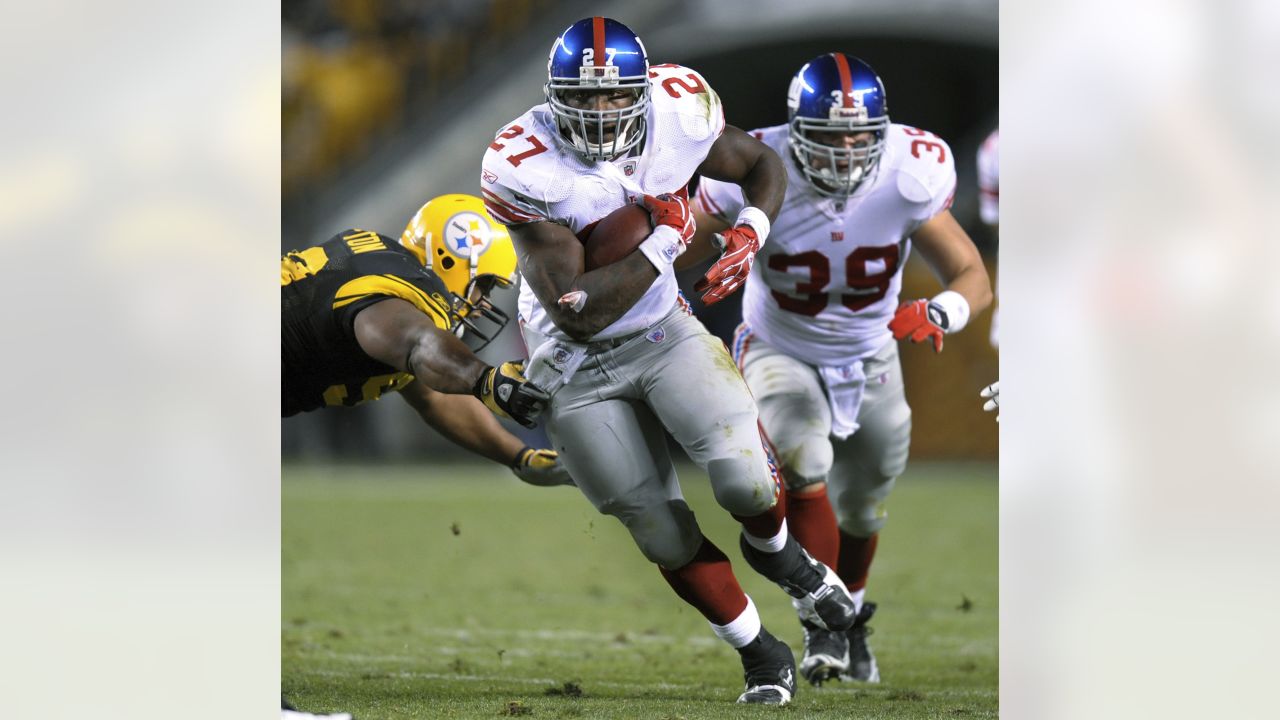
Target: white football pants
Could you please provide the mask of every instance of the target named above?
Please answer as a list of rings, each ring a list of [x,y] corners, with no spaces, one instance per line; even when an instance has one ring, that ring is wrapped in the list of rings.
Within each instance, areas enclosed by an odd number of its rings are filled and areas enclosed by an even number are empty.
[[[882,529],[888,514],[883,507],[896,479],[905,469],[910,444],[911,410],[907,404],[896,342],[891,341],[862,363],[867,382],[856,415],[859,429],[843,441],[831,436],[831,410],[826,391],[817,369],[752,336],[738,359],[746,380],[758,403],[763,429],[776,450],[787,486],[794,489],[825,481],[840,528],[854,537],[868,537]]]
[[[666,429],[709,476],[717,502],[731,513],[754,517],[776,504],[781,481],[771,469],[759,432],[757,410],[748,388],[722,342],[676,302],[671,312],[654,326],[617,346],[616,340],[594,344],[573,378],[554,395],[544,416],[549,435],[580,490],[599,511],[623,521],[647,559],[672,570],[689,563],[701,544],[701,532],[684,500],[662,430]],[[546,337],[528,328],[524,329],[527,347],[537,348]]]

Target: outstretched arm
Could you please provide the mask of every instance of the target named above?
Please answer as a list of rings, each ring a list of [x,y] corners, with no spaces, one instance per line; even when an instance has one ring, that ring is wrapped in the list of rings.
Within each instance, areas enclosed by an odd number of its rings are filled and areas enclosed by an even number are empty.
[[[435,391],[420,381],[414,381],[399,392],[426,423],[452,442],[483,457],[506,466],[514,465],[525,444],[504,429],[484,405],[475,398],[462,395],[450,395]]]
[[[387,298],[360,311],[355,317],[354,328],[356,339],[362,350],[371,357],[404,372],[412,373],[418,381],[431,389],[450,394],[472,393],[491,411],[503,417],[510,417],[530,428],[549,397],[533,386],[522,376],[522,363],[508,362],[494,368],[483,363],[454,335],[436,326],[434,322],[410,303],[397,298]]]
[[[388,298],[360,311],[354,322],[355,336],[362,350],[371,357],[404,372],[408,372],[428,387],[444,393],[459,394],[471,392],[487,365],[481,361],[454,335],[436,326],[432,319],[406,301],[396,298]]]

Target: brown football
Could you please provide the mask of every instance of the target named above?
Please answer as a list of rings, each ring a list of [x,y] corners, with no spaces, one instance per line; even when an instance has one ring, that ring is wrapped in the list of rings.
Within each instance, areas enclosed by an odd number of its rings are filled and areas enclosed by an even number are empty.
[[[584,241],[584,268],[588,271],[620,260],[635,250],[637,246],[651,234],[653,230],[649,212],[640,205],[628,204],[614,211],[596,223]]]

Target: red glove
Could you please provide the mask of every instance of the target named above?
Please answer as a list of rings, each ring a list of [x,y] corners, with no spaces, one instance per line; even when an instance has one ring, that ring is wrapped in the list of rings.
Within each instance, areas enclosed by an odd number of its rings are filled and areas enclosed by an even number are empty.
[[[722,255],[694,287],[695,292],[707,291],[702,295],[702,300],[705,305],[711,305],[731,295],[745,282],[751,271],[755,255],[761,246],[755,229],[748,225],[741,225],[713,235],[713,242],[722,249]]]
[[[682,242],[687,245],[695,230],[695,221],[687,202],[683,197],[672,194],[664,194],[657,196],[645,195],[640,204],[648,211],[655,226],[666,225],[673,228],[680,234]]]
[[[888,325],[896,341],[909,337],[911,342],[918,343],[932,338],[935,354],[942,351],[944,330],[930,315],[929,301],[921,299],[902,303],[897,310],[893,319]]]

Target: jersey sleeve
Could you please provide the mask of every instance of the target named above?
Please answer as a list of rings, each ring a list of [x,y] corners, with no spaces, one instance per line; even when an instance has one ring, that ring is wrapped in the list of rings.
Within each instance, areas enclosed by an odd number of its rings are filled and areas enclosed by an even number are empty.
[[[914,217],[919,224],[950,208],[954,198],[957,180],[952,150],[944,140],[934,134],[907,127],[899,137],[899,150],[903,157],[899,178],[899,188],[902,194],[916,209]]]
[[[650,73],[652,103],[658,112],[676,115],[682,135],[695,142],[714,141],[723,133],[725,126],[723,107],[717,94],[701,74],[684,66],[669,64],[651,66]]]
[[[735,220],[745,204],[744,198],[741,188],[735,184],[702,177],[699,182],[695,200],[696,207],[709,215],[729,224]]]
[[[498,223],[506,226],[548,220],[549,214],[544,202],[542,208],[534,198],[524,192],[526,183],[522,177],[534,170],[531,166],[540,164],[530,158],[522,158],[520,153],[511,154],[513,150],[523,150],[526,156],[531,152],[536,156],[538,148],[546,149],[546,144],[538,138],[536,145],[522,136],[525,131],[521,124],[512,124],[500,132],[484,154],[481,175],[481,196],[489,215]],[[515,143],[515,148],[506,147]],[[510,135],[513,139],[503,140]],[[519,144],[522,139],[526,145]]]

